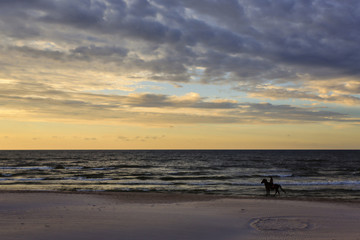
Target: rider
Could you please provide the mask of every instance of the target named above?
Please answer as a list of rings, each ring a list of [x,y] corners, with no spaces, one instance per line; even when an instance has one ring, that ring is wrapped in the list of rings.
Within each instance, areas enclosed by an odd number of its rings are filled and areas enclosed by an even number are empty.
[[[270,179],[271,188],[274,188],[273,178],[271,176]]]

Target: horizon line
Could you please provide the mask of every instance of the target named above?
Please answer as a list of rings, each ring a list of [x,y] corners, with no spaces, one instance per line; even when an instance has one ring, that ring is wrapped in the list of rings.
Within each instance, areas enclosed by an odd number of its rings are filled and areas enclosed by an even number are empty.
[[[225,149],[227,148],[219,149],[214,149],[200,148],[198,149],[194,148],[184,149],[186,148],[180,149],[161,148],[155,149],[150,149],[143,148],[145,149],[0,149],[0,151],[193,151],[247,151],[360,151],[360,147],[359,149],[348,148],[350,149],[344,148],[290,148],[273,148],[265,149],[267,148],[261,149],[252,148],[244,149]]]

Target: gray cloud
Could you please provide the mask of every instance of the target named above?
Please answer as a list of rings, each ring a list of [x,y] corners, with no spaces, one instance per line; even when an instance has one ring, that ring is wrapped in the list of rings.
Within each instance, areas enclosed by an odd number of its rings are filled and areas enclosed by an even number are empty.
[[[268,85],[260,86],[262,85],[255,86],[249,85],[241,86],[233,88],[236,90],[247,92],[250,96],[258,98],[279,99],[300,99],[320,102],[324,102],[337,103],[349,105],[360,105],[360,98],[356,96],[359,92],[359,84],[353,82],[344,84],[340,83],[336,84],[327,82],[319,86],[317,85],[313,86],[309,85],[307,89],[298,89],[282,87],[273,87]],[[327,94],[321,94],[321,92],[325,93]],[[352,96],[353,93],[355,96]]]
[[[53,40],[52,36],[58,27],[63,29],[62,38],[58,41],[66,41],[65,35],[79,31],[90,39],[95,36],[105,42],[111,42],[112,47],[95,46],[88,40],[88,46],[81,45],[73,46],[73,52],[85,57],[110,56],[117,53],[125,57],[128,51],[137,54],[160,54],[156,60],[149,61],[144,59],[140,60],[154,76],[149,79],[168,81],[188,81],[189,77],[185,74],[188,67],[202,67],[206,70],[202,82],[225,81],[230,72],[233,76],[232,81],[244,81],[261,82],[269,80],[289,81],[298,79],[298,74],[308,74],[314,78],[327,78],[335,76],[359,76],[360,47],[358,43],[360,39],[360,31],[358,27],[360,20],[360,3],[356,1],[327,1],[323,0],[303,1],[254,1],[244,0],[218,1],[214,0],[188,1],[139,0],[128,3],[124,1],[97,0],[67,1],[37,1],[2,1],[1,22],[0,26],[8,36],[21,38],[28,37]],[[150,47],[154,50],[146,53],[144,48],[131,47],[128,41]],[[112,39],[122,38],[125,46],[116,46]],[[141,58],[129,59],[129,64],[137,64]],[[171,77],[159,77],[162,73],[166,75],[170,73]]]
[[[61,119],[95,121],[119,121],[128,123],[169,124],[226,123],[271,123],[275,124],[282,123],[341,122],[359,123],[360,119],[354,118],[346,114],[310,107],[299,107],[288,105],[276,105],[268,103],[241,103],[229,100],[214,101],[201,97],[197,94],[190,94],[180,97],[158,94],[105,95],[99,94],[64,92],[57,91],[48,86],[31,85],[19,83],[11,87],[3,85],[0,91],[1,107],[5,109],[19,109],[24,115],[15,114],[12,118],[22,118],[29,115],[39,119]],[[141,108],[141,111],[135,110]]]
[[[251,110],[250,111],[249,115],[252,115],[254,117],[259,117],[259,119],[264,119],[263,122],[272,122],[277,120],[284,121],[285,118],[289,121],[303,121],[307,122],[308,121],[312,122],[321,121],[347,121],[347,116],[348,115],[329,111],[325,111],[313,109],[309,109],[287,105],[275,105],[268,103],[263,103],[261,104],[249,104]]]
[[[226,100],[219,102],[209,101],[205,101],[196,94],[194,96],[174,97],[166,95],[158,94],[138,94],[136,95],[132,95],[126,98],[125,103],[131,106],[136,107],[159,107],[182,108],[192,108],[215,109],[227,109],[236,108],[238,104],[233,101]]]
[[[71,49],[72,56],[73,56],[84,59],[89,59],[94,58],[96,59],[103,58],[104,61],[108,59],[110,59],[114,56],[116,56],[122,58],[126,56],[128,52],[128,50],[124,48],[116,47],[100,47],[92,45],[88,46],[80,46],[72,50]]]
[[[133,1],[111,0],[10,0],[0,1],[0,78],[18,80],[18,85],[8,84],[0,90],[1,106],[16,109],[24,109],[28,112],[38,112],[50,118],[95,119],[99,118],[133,122],[142,121],[181,123],[299,122],[358,121],[356,118],[334,111],[286,105],[243,103],[231,100],[215,101],[200,97],[176,97],[166,94],[105,95],[76,92],[79,86],[89,89],[116,89],[116,82],[125,79],[136,79],[187,84],[194,83],[215,84],[240,83],[239,91],[248,92],[249,96],[276,99],[300,99],[322,102],[359,104],[360,82],[360,2],[355,0],[344,1],[336,0],[233,0],[226,1],[214,0],[139,0]],[[170,112],[169,109],[192,109],[201,110],[203,115]],[[157,113],[151,108],[163,108],[165,112]],[[110,75],[114,82],[106,81],[106,75]],[[145,112],[132,111],[144,107]],[[275,88],[265,88],[269,84]]]

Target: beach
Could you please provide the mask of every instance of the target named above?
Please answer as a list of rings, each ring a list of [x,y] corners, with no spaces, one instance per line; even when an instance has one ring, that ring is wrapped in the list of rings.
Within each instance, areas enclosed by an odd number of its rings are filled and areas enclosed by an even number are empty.
[[[149,239],[166,240],[219,239],[223,240],[248,239],[360,239],[360,204],[356,202],[291,200],[279,197],[259,198],[242,198],[214,195],[167,193],[94,193],[48,192],[14,191],[5,191],[0,193],[0,237],[4,240],[20,239],[33,240],[51,239],[55,240],[70,239],[113,239],[132,240]]]

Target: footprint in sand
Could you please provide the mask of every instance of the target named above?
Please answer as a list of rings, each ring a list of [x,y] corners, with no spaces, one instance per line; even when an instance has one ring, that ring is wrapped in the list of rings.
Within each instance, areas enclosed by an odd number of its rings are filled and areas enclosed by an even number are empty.
[[[250,225],[254,228],[260,231],[290,231],[303,230],[307,230],[311,228],[311,224],[308,219],[306,219],[299,217],[266,217],[262,218],[259,218],[252,221]]]

